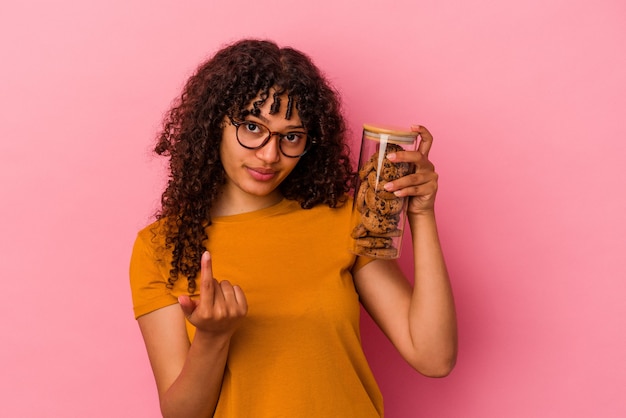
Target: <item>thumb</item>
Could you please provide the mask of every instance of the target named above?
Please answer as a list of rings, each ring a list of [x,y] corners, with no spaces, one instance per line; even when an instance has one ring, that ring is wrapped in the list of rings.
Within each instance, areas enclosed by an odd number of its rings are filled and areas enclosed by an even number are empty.
[[[186,295],[182,295],[178,297],[178,301],[185,316],[188,317],[192,314],[195,309],[197,305],[196,302],[191,299],[190,296]]]

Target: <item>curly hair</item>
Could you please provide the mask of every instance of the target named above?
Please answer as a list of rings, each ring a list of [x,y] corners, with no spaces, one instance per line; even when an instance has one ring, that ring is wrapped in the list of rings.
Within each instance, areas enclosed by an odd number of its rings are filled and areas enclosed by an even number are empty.
[[[169,180],[161,198],[161,207],[155,217],[162,222],[166,248],[173,255],[167,286],[171,288],[180,275],[187,277],[189,293],[194,293],[196,289],[195,279],[200,269],[200,260],[208,237],[206,229],[211,223],[210,211],[226,179],[219,153],[224,117],[232,115],[258,114],[259,108],[273,93],[270,113],[277,113],[281,105],[278,97],[287,94],[287,119],[295,105],[308,136],[314,144],[279,187],[284,197],[299,202],[302,208],[309,209],[320,204],[337,207],[345,203],[348,193],[353,190],[355,174],[351,164],[349,149],[345,142],[346,126],[342,113],[339,95],[308,56],[292,48],[279,48],[273,41],[245,39],[225,47],[197,68],[164,118],[154,151],[158,154],[169,157]]]

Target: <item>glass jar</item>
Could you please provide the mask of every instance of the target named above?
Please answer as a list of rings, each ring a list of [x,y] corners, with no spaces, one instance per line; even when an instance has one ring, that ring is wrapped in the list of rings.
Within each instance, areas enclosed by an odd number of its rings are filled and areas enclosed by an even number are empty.
[[[401,150],[412,151],[417,148],[417,132],[387,127],[364,124],[363,128],[358,169],[358,177],[352,211],[352,225],[355,225],[351,233],[351,251],[356,254],[377,258],[392,259],[399,257],[401,248],[408,198],[398,197],[383,188],[386,183],[406,175],[414,171],[414,165],[406,162],[394,163],[386,158],[387,154]]]

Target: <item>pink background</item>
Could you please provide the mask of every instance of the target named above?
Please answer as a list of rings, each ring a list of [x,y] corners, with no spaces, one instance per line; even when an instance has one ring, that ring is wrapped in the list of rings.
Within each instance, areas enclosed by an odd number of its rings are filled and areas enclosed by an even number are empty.
[[[153,417],[158,415],[156,392],[139,331],[132,314],[127,272],[132,242],[157,205],[162,184],[162,163],[150,155],[150,147],[163,112],[197,64],[226,42],[245,36],[268,37],[308,52],[342,92],[355,139],[364,121],[426,125],[436,135],[432,156],[441,175],[437,212],[458,306],[461,348],[456,370],[445,380],[426,379],[411,371],[366,317],[362,339],[386,399],[388,417],[626,417],[626,283],[626,135],[626,3],[618,0],[429,1],[425,0],[344,2],[335,0],[238,2],[118,0],[68,1],[4,1],[0,7],[0,254],[2,266],[0,369],[0,417]]]

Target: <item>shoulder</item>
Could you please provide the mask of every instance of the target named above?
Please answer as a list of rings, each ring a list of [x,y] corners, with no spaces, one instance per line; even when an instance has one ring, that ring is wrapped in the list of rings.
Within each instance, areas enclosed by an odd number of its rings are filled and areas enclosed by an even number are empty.
[[[154,236],[163,235],[166,222],[165,218],[162,218],[151,223],[145,226],[138,231],[137,236],[142,237]]]
[[[166,228],[166,223],[165,219],[160,219],[149,224],[145,226],[137,232],[135,244],[136,245],[142,244],[152,248],[157,248],[163,246],[165,242]]]
[[[138,264],[145,268],[146,263],[165,264],[164,258],[171,259],[167,255],[165,250],[166,236],[165,222],[162,218],[146,226],[139,230],[136,236],[132,251],[131,260],[131,267]]]

